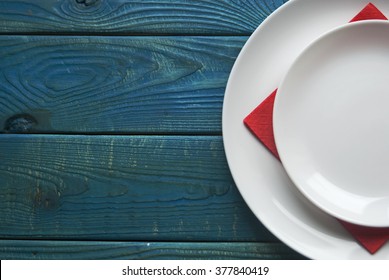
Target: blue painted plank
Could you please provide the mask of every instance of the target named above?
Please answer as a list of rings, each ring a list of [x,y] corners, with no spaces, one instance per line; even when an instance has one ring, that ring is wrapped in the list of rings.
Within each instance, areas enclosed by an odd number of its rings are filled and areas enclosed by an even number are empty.
[[[286,0],[172,0],[162,0],[158,1],[150,0],[69,0],[65,1],[59,0],[0,0],[0,33],[6,34],[25,33],[56,33],[60,32],[68,34],[115,34],[193,34],[212,35],[216,34],[223,35],[248,35],[274,10],[286,2]]]
[[[15,259],[40,260],[52,260],[87,259],[91,260],[102,259],[153,260],[170,259],[183,260],[188,259],[192,260],[235,259],[248,259],[281,260],[304,259],[304,257],[294,251],[281,243],[236,242],[232,243],[214,242],[199,243],[189,242],[182,243],[178,242],[129,242],[75,241],[36,241],[14,240],[0,240],[0,259],[5,260]]]
[[[84,37],[62,36],[0,36],[0,132],[82,133],[191,134],[220,134],[222,105],[226,83],[233,64],[247,37],[118,37],[100,36]]]
[[[193,241],[270,241],[276,240],[252,214],[241,197],[231,177],[224,154],[222,138],[218,136],[81,136],[59,135],[5,135],[0,135],[0,238],[96,240]]]

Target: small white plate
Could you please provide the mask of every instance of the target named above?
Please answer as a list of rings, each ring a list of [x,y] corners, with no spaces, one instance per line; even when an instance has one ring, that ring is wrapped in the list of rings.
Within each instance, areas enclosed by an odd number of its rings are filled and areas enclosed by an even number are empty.
[[[231,72],[225,94],[223,109],[223,139],[228,163],[237,187],[251,210],[266,227],[283,242],[300,253],[312,259],[389,259],[389,242],[373,255],[359,245],[337,220],[314,205],[294,186],[280,163],[249,131],[243,124],[243,119],[275,89],[279,86],[281,81],[290,65],[308,44],[324,33],[348,22],[371,1],[381,11],[389,17],[389,0],[291,0],[271,15],[260,25],[247,42],[238,57]]]
[[[380,20],[349,23],[322,36],[307,47],[291,66],[280,86],[276,96],[273,119],[274,133],[278,151],[282,162],[289,176],[302,193],[321,209],[338,218],[356,224],[375,227],[389,227],[389,49],[389,22]]]

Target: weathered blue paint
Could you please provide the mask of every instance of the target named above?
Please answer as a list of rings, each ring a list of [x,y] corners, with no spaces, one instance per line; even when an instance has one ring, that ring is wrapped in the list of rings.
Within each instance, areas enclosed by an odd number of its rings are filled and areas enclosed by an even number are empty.
[[[178,242],[119,242],[89,241],[40,241],[0,240],[0,259],[31,259],[35,260],[60,259],[73,259],[77,260],[82,259],[125,259],[129,260],[136,259],[148,260],[175,259],[189,259],[193,260],[200,259],[279,259],[285,260],[300,259],[303,257],[284,245],[279,243],[237,242],[232,243],[218,242],[205,242],[201,243],[187,242],[182,243]]]
[[[144,34],[155,35],[159,34],[184,35],[249,35],[270,13],[283,4],[287,0],[157,0],[55,0],[0,0],[0,32],[9,34],[42,33],[56,34],[60,33],[69,34],[73,33],[86,34],[119,34],[123,35]]]
[[[111,136],[47,135],[5,135],[0,135],[0,214],[1,219],[0,238],[66,239],[119,240],[192,241],[271,241],[276,240],[253,216],[247,208],[233,183],[225,158],[221,136]]]
[[[60,132],[75,133],[190,134],[221,134],[221,114],[225,87],[233,64],[247,37],[105,37],[98,36],[84,37],[62,36],[2,36],[0,40],[0,131],[11,133],[23,131],[19,125],[9,125],[9,119],[22,115],[29,115],[37,121],[25,132],[56,133]],[[19,123],[27,122],[19,119]]]
[[[277,240],[252,214],[241,197],[233,181],[224,155],[221,133],[221,113],[225,86],[233,63],[247,38],[266,17],[287,0],[141,0],[12,0],[0,0],[0,124],[0,251],[0,259],[278,259],[303,258]]]

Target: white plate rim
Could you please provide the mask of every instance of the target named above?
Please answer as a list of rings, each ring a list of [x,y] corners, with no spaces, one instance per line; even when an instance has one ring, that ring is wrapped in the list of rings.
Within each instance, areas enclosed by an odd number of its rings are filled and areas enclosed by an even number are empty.
[[[291,0],[279,8],[260,25],[246,43],[238,57],[231,72],[226,89],[223,107],[222,122],[223,137],[226,156],[232,175],[241,194],[249,207],[261,222],[277,237],[283,242],[298,252],[312,259],[389,259],[389,246],[384,246],[376,254],[371,255],[358,244],[334,218],[329,216],[316,208],[298,192],[288,187],[293,186],[279,162],[273,157],[243,125],[243,119],[279,85],[284,73],[294,59],[308,43],[326,31],[346,23],[362,9],[368,2],[361,0]],[[382,0],[369,1],[377,6],[384,14],[389,15],[389,4]],[[284,193],[273,193],[281,186],[288,190]],[[261,63],[251,58],[261,54]],[[237,84],[238,80],[240,84],[246,83],[243,97],[242,87]],[[285,32],[285,28],[290,29],[290,34]],[[286,37],[276,33],[282,31]],[[298,29],[301,33],[291,34]],[[273,53],[263,53],[270,49]],[[269,37],[273,41],[268,43]],[[307,19],[311,24],[306,24]],[[293,205],[297,201],[299,205]]]

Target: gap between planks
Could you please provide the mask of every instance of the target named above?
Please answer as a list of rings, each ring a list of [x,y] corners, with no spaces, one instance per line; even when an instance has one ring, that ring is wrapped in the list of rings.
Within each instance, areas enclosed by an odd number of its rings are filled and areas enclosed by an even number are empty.
[[[0,132],[0,138],[2,134],[3,135],[16,136],[22,135],[27,136],[27,135],[42,136],[141,136],[153,136],[157,137],[164,136],[172,136],[189,137],[194,136],[192,137],[206,136],[204,137],[211,136],[222,136],[222,133],[218,132],[195,132],[191,133],[169,132],[161,132],[157,133],[147,132],[127,132],[129,133],[123,132],[40,132],[20,133],[16,133]]]
[[[204,33],[187,33],[189,34],[181,33],[183,34],[177,33],[141,33],[131,32],[133,33],[113,32],[102,33],[96,32],[16,32],[10,33],[0,32],[0,36],[51,36],[55,37],[62,36],[73,36],[86,37],[90,36],[109,37],[244,37],[249,36],[253,33],[251,32],[239,34],[229,33],[214,34]]]

